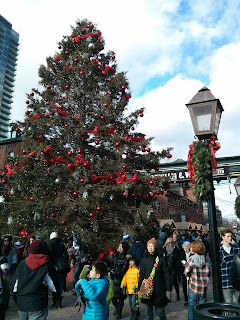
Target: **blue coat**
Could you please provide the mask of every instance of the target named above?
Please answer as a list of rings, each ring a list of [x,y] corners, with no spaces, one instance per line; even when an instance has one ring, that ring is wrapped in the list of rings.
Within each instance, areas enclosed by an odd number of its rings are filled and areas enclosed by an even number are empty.
[[[83,311],[83,313],[82,320],[107,320],[108,318],[108,313],[106,301],[107,292],[109,287],[109,281],[107,277],[103,277],[105,278],[94,280],[96,279],[90,279],[92,280],[88,281],[85,279],[80,280],[79,282],[82,288],[84,295],[86,299],[86,306]]]

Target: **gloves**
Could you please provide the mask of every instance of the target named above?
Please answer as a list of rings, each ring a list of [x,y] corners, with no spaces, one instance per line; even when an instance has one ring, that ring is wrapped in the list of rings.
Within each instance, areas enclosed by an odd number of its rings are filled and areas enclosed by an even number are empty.
[[[166,296],[170,303],[172,294],[170,291],[166,291]]]

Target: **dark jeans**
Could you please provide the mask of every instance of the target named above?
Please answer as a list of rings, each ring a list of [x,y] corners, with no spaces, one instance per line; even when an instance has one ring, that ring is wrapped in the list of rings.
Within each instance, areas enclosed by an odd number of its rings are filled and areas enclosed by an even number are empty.
[[[182,285],[183,291],[185,302],[189,301],[188,300],[187,288],[188,286],[187,281],[187,277],[183,274],[181,278],[182,278]]]
[[[39,311],[31,312],[26,312],[18,310],[19,319],[22,320],[46,320],[47,318],[48,312],[48,308],[45,308]]]
[[[6,305],[4,304],[0,304],[0,320],[5,320]]]
[[[118,299],[113,297],[112,302],[117,311],[118,314],[121,315],[124,304],[124,299]]]
[[[149,305],[150,304],[145,304],[145,320],[154,320],[153,310],[153,306]],[[155,306],[155,311],[160,320],[166,320],[165,309],[164,307],[159,307]]]

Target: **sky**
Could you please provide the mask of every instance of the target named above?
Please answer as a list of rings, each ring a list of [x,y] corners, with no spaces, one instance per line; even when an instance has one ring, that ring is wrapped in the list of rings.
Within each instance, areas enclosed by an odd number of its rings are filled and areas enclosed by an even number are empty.
[[[232,156],[239,155],[240,135],[239,115],[240,103],[239,77],[240,73],[240,0],[234,0],[130,0],[124,0],[117,2],[107,0],[95,1],[86,1],[72,0],[68,2],[61,0],[0,0],[0,14],[12,23],[13,28],[20,36],[18,64],[16,76],[12,120],[23,120],[26,107],[26,94],[39,85],[38,69],[41,64],[45,64],[46,56],[53,56],[57,50],[57,46],[63,35],[71,34],[70,26],[75,24],[76,20],[87,19],[98,25],[106,42],[105,50],[114,50],[118,66],[118,71],[126,71],[129,80],[132,97],[129,104],[129,111],[144,107],[144,116],[141,120],[137,130],[155,138],[150,149],[157,150],[167,147],[174,147],[171,161],[179,159],[187,160],[188,146],[194,139],[194,134],[188,110],[185,105],[203,86],[207,86],[215,97],[219,99],[224,109],[218,136],[221,148],[217,153],[217,157]]]

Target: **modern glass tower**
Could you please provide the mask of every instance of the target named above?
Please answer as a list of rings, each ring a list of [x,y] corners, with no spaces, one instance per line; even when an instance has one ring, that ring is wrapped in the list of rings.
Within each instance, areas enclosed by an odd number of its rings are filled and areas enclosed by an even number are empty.
[[[9,128],[9,123],[11,111],[11,106],[13,101],[14,83],[14,79],[16,71],[18,51],[19,39],[19,35],[12,29],[12,25],[5,18],[0,15],[0,140],[3,139],[8,138]]]

